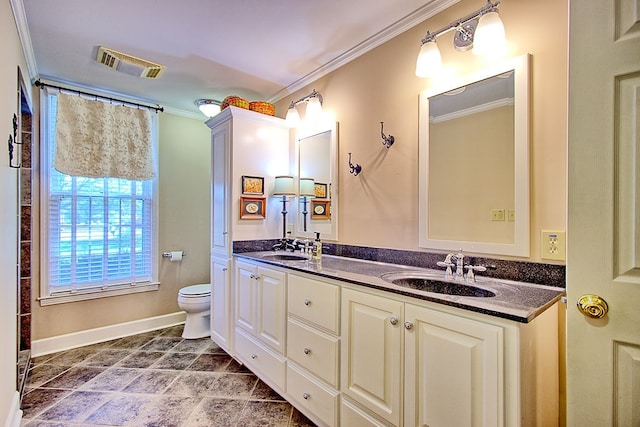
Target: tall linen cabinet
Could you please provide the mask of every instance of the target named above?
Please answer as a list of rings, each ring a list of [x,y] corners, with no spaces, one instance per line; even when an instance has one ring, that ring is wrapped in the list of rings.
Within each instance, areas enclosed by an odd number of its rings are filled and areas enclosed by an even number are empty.
[[[234,241],[281,238],[281,199],[271,196],[275,176],[289,174],[290,170],[289,130],[282,119],[235,107],[228,107],[206,122],[212,133],[211,184],[211,299],[211,338],[230,354],[234,354],[233,295],[234,272],[232,256]],[[264,218],[254,215],[241,215],[241,197],[264,199]],[[243,194],[242,176],[264,178],[263,194]]]

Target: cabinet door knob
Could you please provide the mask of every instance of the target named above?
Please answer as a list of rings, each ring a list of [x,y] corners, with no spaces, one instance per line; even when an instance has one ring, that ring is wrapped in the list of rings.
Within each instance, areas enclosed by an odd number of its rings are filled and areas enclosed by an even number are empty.
[[[303,393],[302,397],[306,400],[308,400],[311,396],[310,394],[305,392],[306,393]]]
[[[311,349],[307,347],[305,347],[303,351],[305,353],[303,354],[309,355],[311,353]]]
[[[221,269],[223,270],[222,271],[226,272],[227,271],[229,270],[225,267]]]
[[[311,304],[311,300],[307,299],[304,300],[304,305],[306,306],[310,306]]]
[[[412,329],[413,325],[413,323],[411,322],[405,322],[404,327],[408,330]]]
[[[393,325],[397,325],[398,323],[398,318],[394,317],[391,317],[389,320],[392,326]]]
[[[257,354],[252,354],[251,357],[251,359],[256,359],[257,358]]]

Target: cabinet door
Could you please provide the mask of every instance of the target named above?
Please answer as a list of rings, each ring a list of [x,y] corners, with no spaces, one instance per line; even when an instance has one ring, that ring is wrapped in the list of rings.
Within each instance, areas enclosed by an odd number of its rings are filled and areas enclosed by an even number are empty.
[[[232,302],[229,265],[230,261],[227,257],[211,257],[211,285],[212,289],[211,296],[211,337],[217,344],[227,352],[231,351],[230,339],[231,333],[231,306]]]
[[[258,281],[259,277],[256,274],[256,265],[236,260],[235,267],[235,324],[254,335],[255,335],[257,323],[256,314],[256,303],[255,299],[257,294]]]
[[[257,317],[256,334],[260,340],[269,345],[283,355],[285,346],[286,314],[287,313],[285,296],[286,288],[286,274],[282,272],[262,267],[257,267],[258,283],[256,301]]]
[[[212,130],[212,153],[211,166],[212,170],[211,197],[211,236],[212,254],[216,254],[228,257],[231,256],[231,250],[229,230],[229,221],[230,161],[230,124],[228,121],[221,124]]]
[[[405,346],[405,426],[456,427],[504,426],[503,379],[503,328],[478,321],[406,304],[405,309]]]
[[[399,425],[401,417],[402,375],[403,369],[402,350],[404,329],[403,324],[403,313],[404,303],[344,288],[342,300],[342,334],[343,335],[341,385],[342,392],[387,421],[394,425]]]

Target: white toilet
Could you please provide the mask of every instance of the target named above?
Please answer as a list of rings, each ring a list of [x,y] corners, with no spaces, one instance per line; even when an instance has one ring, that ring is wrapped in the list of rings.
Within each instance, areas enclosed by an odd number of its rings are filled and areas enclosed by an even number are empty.
[[[210,335],[210,320],[211,298],[211,284],[198,284],[185,287],[180,290],[178,296],[178,306],[187,313],[182,337],[188,339],[193,339],[206,337]]]

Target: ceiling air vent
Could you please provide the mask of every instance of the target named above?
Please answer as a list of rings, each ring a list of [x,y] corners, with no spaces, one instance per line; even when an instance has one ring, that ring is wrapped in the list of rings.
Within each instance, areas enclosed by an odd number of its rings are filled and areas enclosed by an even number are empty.
[[[166,67],[161,65],[110,49],[100,46],[98,50],[96,61],[100,63],[120,72],[138,77],[147,78],[158,78]]]

